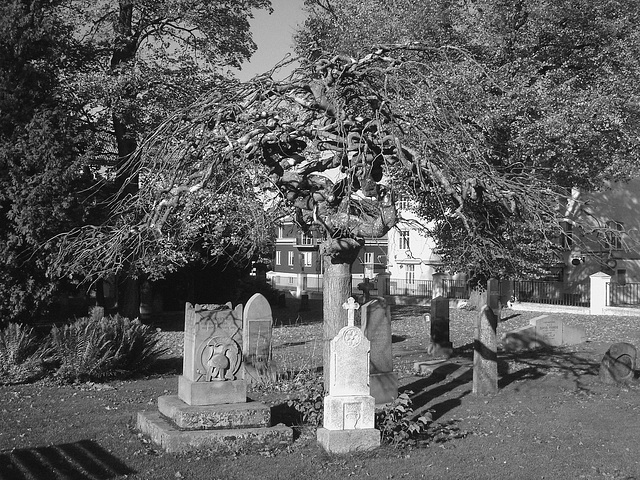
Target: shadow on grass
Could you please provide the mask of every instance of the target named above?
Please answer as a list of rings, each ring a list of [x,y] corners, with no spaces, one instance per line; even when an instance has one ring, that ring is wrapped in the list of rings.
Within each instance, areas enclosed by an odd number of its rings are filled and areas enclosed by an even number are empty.
[[[84,440],[74,443],[24,449],[16,449],[9,452],[0,454],[0,480],[48,480],[52,478],[67,480],[105,480],[136,473],[131,469],[92,440]]]
[[[498,388],[502,390],[513,383],[538,380],[553,372],[574,385],[578,391],[591,391],[589,384],[598,376],[600,364],[592,359],[560,347],[552,347],[544,344],[541,348],[512,352],[499,352],[497,361],[498,381]],[[417,414],[430,409],[435,421],[461,404],[463,398],[472,392],[473,368],[467,363],[473,360],[473,342],[456,349],[455,353],[457,358],[467,360],[466,365],[447,362],[435,368],[429,376],[416,381],[403,387],[403,391],[413,391],[412,400]],[[458,390],[454,396],[448,396],[453,390]]]

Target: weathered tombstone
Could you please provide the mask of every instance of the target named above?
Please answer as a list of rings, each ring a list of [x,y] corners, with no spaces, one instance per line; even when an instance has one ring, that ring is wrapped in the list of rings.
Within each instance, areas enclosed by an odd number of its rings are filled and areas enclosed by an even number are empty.
[[[369,302],[371,296],[370,291],[375,288],[374,284],[370,282],[369,278],[365,278],[363,282],[358,284],[357,288],[363,292],[363,304]]]
[[[474,341],[473,385],[473,393],[479,395],[488,395],[496,393],[498,389],[497,350],[497,340],[496,335],[498,319],[490,307],[486,305],[481,310],[478,317]]]
[[[501,309],[502,307],[500,299],[500,284],[498,280],[494,278],[490,278],[487,282],[487,304],[497,318],[498,323],[501,317]]]
[[[183,361],[183,373],[179,378],[178,397],[189,405],[209,405],[217,403],[238,403],[246,401],[246,383],[244,379],[244,369],[240,368],[242,360],[242,305],[238,305],[234,311],[230,303],[223,305],[192,305],[187,302],[185,310],[184,352]]]
[[[365,303],[361,308],[361,322],[364,334],[370,343],[370,393],[375,399],[377,405],[393,401],[398,396],[398,380],[397,375],[393,370],[392,337],[390,308],[384,299],[380,298]]]
[[[620,383],[631,381],[634,377],[637,357],[637,351],[634,345],[624,342],[613,344],[606,352],[601,362],[599,373],[599,377],[603,382],[611,384]]]
[[[158,398],[158,412],[139,412],[137,419],[137,428],[143,433],[150,436],[152,441],[170,452],[183,452],[202,449],[231,450],[255,446],[289,444],[292,440],[292,429],[283,425],[270,426],[271,416],[270,407],[260,402],[247,402],[243,360],[242,304],[233,309],[231,304],[221,305],[192,305],[187,302],[185,310],[185,323],[183,373],[179,378],[177,395],[165,395]],[[259,298],[252,303],[252,311],[261,303]]]
[[[248,301],[244,309],[243,320],[242,347],[245,370],[245,378],[249,384],[260,378],[270,378],[274,376],[271,366],[271,349],[272,327],[273,321],[271,308],[267,299],[262,294],[256,293]]]
[[[505,349],[514,351],[519,350],[550,346],[571,345],[582,343],[586,341],[586,332],[584,328],[580,327],[566,325],[561,319],[548,315],[541,315],[530,320],[530,325],[520,327],[506,333],[502,340]]]
[[[450,340],[450,322],[449,299],[441,296],[432,299],[430,310],[430,336],[432,356],[448,358],[452,355],[452,344]]]
[[[330,351],[328,393],[324,400],[324,415],[323,426],[317,430],[317,440],[325,450],[332,453],[344,453],[375,448],[380,445],[380,432],[374,428],[375,400],[370,394],[369,381],[369,361],[370,343],[361,330],[355,326],[355,311],[359,306],[352,297],[342,306],[348,310],[348,322],[330,342]]]

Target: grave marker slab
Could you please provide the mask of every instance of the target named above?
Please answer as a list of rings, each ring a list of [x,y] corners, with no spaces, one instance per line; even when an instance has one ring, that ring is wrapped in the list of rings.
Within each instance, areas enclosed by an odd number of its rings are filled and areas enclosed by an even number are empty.
[[[245,369],[245,378],[249,383],[263,376],[271,377],[275,374],[271,371],[271,350],[272,328],[273,321],[271,308],[267,299],[261,294],[257,293],[250,298],[244,308],[243,319],[243,332],[242,336],[243,342],[243,358]]]
[[[585,328],[567,325],[561,319],[548,315],[541,315],[530,320],[530,325],[518,328],[506,333],[503,337],[502,342],[505,348],[509,350],[513,350],[532,349],[547,346],[574,345],[587,341]]]
[[[233,309],[230,303],[225,305],[192,305],[188,302],[185,307],[185,320],[183,373],[179,378],[178,397],[189,405],[210,405],[226,403],[238,403],[246,401],[246,383],[244,379],[244,369],[240,368],[242,363],[242,304]]]
[[[376,404],[388,403],[394,400],[398,394],[398,382],[397,375],[393,370],[392,337],[390,308],[384,299],[375,299],[361,306],[362,328],[365,336],[370,342],[370,372],[369,379],[371,395],[375,398]]]

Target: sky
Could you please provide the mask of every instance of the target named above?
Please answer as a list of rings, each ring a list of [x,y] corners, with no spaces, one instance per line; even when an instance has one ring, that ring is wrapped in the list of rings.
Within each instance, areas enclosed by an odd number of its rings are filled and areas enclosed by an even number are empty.
[[[241,71],[236,72],[239,79],[244,81],[268,70],[285,57],[286,53],[293,53],[292,46],[292,36],[297,25],[303,23],[306,15],[303,9],[303,0],[271,0],[274,11],[270,16],[265,10],[254,10],[254,19],[250,20],[253,39],[259,48],[254,54],[249,63],[245,63]],[[276,78],[282,78],[287,74],[276,75]]]

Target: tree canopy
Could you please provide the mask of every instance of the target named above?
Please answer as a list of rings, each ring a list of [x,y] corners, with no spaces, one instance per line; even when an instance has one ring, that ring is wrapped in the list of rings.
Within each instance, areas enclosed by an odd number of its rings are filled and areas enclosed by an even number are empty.
[[[2,316],[16,320],[22,313],[36,316],[52,299],[57,286],[78,278],[92,281],[97,278],[84,275],[100,271],[71,268],[66,261],[53,262],[50,255],[59,248],[63,232],[91,232],[110,219],[124,227],[129,217],[117,217],[111,212],[114,202],[135,196],[139,181],[130,157],[141,140],[174,110],[183,107],[213,87],[225,74],[225,66],[240,66],[255,49],[248,23],[253,8],[270,8],[268,0],[232,0],[220,2],[185,1],[132,1],[38,0],[31,2],[12,0],[2,5],[0,52],[0,117],[1,207],[0,243],[3,265],[0,282]],[[140,259],[123,250],[123,256],[114,260],[114,270],[160,276],[186,261],[209,261],[216,255],[251,251],[236,246],[243,227],[228,212],[253,209],[250,198],[242,192],[234,199],[231,194],[214,202],[200,197],[201,212],[208,206],[207,216],[219,213],[209,235],[193,237],[201,222],[186,217],[180,243],[159,242]],[[227,184],[237,181],[237,176],[227,176]]]
[[[418,101],[412,106],[412,113],[434,146],[424,154],[441,156],[443,163],[456,169],[470,139],[481,157],[495,168],[495,175],[522,173],[523,188],[517,195],[537,195],[527,184],[527,178],[542,178],[547,188],[598,190],[606,180],[624,180],[637,172],[638,160],[639,117],[638,90],[639,19],[635,2],[545,1],[540,2],[456,1],[407,2],[307,0],[310,18],[297,36],[298,51],[307,54],[326,49],[357,57],[372,47],[416,42],[432,49],[419,48],[405,54],[402,61],[423,65],[411,72]],[[553,239],[558,236],[558,221],[563,215],[562,209],[548,218],[548,227],[504,212],[486,203],[474,205],[476,222],[471,234],[460,218],[443,213],[442,202],[424,189],[414,189],[410,181],[400,180],[420,199],[418,213],[434,226],[430,230],[447,265],[454,270],[468,271],[470,267],[491,274],[535,273],[537,267],[553,261]],[[457,210],[458,200],[443,209]],[[442,55],[431,54],[436,49],[448,52]],[[427,105],[433,115],[423,115]]]

